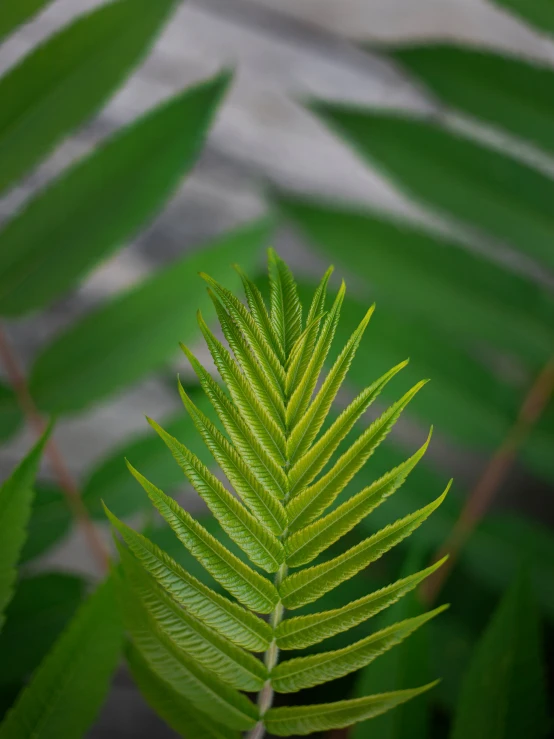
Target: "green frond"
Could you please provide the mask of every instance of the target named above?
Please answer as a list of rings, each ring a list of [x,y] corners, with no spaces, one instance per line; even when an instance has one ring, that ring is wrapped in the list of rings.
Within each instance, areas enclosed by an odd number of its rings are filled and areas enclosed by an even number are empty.
[[[330,267],[326,272],[316,290],[307,316],[305,328],[301,335],[292,349],[287,365],[287,373],[285,387],[285,393],[288,398],[304,374],[312,356],[317,338],[320,323],[325,314],[325,306],[327,285],[334,268]]]
[[[222,527],[233,541],[247,554],[253,563],[269,572],[275,572],[284,561],[284,551],[282,543],[270,532],[265,530],[254,517],[223,485],[194,454],[152,420],[148,419],[150,424],[166,444],[194,488],[204,500]],[[183,397],[186,407],[194,422],[200,430],[204,431],[209,421],[193,404],[183,391]],[[215,426],[205,432],[208,441],[215,437],[208,437],[208,431],[215,432]]]
[[[214,304],[219,322],[225,337],[247,379],[250,383],[258,401],[278,426],[285,430],[285,406],[282,392],[279,386],[272,382],[266,370],[252,354],[243,333],[235,324],[232,319],[216,296],[210,291],[210,296]]]
[[[273,534],[281,535],[286,526],[286,513],[281,503],[266,492],[263,486],[251,472],[243,460],[233,447],[211,422],[192,402],[179,381],[179,390],[181,398],[195,425],[217,462],[236,491],[252,511],[259,521],[269,528]],[[277,548],[280,552],[283,547]]]
[[[289,618],[281,622],[276,631],[276,641],[279,648],[284,650],[301,649],[311,646],[335,635],[346,631],[364,622],[395,603],[402,597],[416,587],[440,567],[446,561],[447,556],[431,566],[381,589],[339,608],[313,614]]]
[[[373,453],[377,447],[384,439],[404,409],[420,389],[426,384],[424,380],[415,386],[371,424],[323,477],[292,499],[287,508],[290,531],[295,531],[308,524],[324,512],[333,502]]]
[[[407,360],[393,368],[359,394],[341,414],[323,435],[292,467],[289,473],[289,495],[293,495],[310,483],[325,466],[340,443],[350,431],[361,416],[378,396],[387,383],[402,369],[406,366]],[[303,418],[295,431],[299,429],[305,420]]]
[[[185,346],[180,345],[189,360],[201,384],[231,440],[245,462],[267,490],[278,499],[285,499],[288,489],[288,480],[286,474],[265,451],[255,438],[241,414],[205,369]]]
[[[325,303],[332,267],[324,275],[305,314],[292,272],[274,250],[269,251],[269,307],[257,285],[237,266],[246,299],[245,303],[208,275],[203,274],[225,340],[219,340],[198,312],[198,324],[223,384],[219,384],[186,346],[181,346],[220,422],[215,425],[178,383],[182,403],[218,468],[210,469],[190,450],[188,441],[175,438],[155,422],[149,421],[227,536],[245,553],[238,557],[190,514],[130,465],[129,469],[184,547],[227,593],[223,595],[194,577],[156,545],[105,510],[116,534],[121,563],[113,574],[121,586],[123,619],[133,644],[129,651],[130,666],[150,702],[176,730],[192,737],[237,738],[239,732],[253,730],[249,736],[263,737],[265,731],[277,736],[300,735],[344,727],[382,713],[431,689],[432,685],[322,705],[271,708],[273,692],[290,693],[335,680],[366,666],[442,611],[442,607],[378,630],[342,648],[283,660],[286,650],[302,650],[361,625],[409,593],[440,567],[444,560],[338,608],[292,617],[287,612],[312,603],[358,573],[411,534],[440,505],[449,488],[433,502],[391,524],[327,561],[313,561],[344,537],[398,489],[424,455],[431,437],[411,457],[344,500],[337,499],[384,439],[424,382],[419,382],[364,429],[345,450],[341,446],[372,403],[407,362],[402,362],[365,387],[333,420],[328,418],[375,309],[369,309],[340,351],[331,350],[346,290],[343,281],[330,307]],[[258,707],[245,693],[259,691]],[[323,371],[331,351],[336,359]]]
[[[274,384],[277,389],[284,389],[285,372],[267,337],[262,334],[251,315],[242,302],[228,290],[203,272],[199,274],[217,295],[229,313],[233,321],[248,339],[253,354],[266,372],[268,377]]]
[[[332,306],[325,318],[305,371],[300,378],[292,393],[286,409],[286,420],[288,429],[293,429],[297,421],[304,413],[309,403],[332,342],[340,315],[340,311],[344,298],[346,287],[343,281]]]
[[[270,733],[277,736],[307,735],[316,732],[338,729],[372,718],[388,711],[401,704],[406,702],[435,687],[437,681],[414,689],[397,691],[348,700],[339,701],[332,703],[301,706],[272,708],[265,714],[264,723]]]
[[[296,283],[288,267],[272,248],[269,248],[268,256],[271,315],[271,323],[285,357],[289,355],[302,330],[302,306],[298,294]]]
[[[232,728],[243,730],[251,728],[256,722],[258,714],[256,706],[242,693],[224,683],[212,674],[199,666],[196,661],[180,650],[164,633],[159,630],[123,577],[120,577],[118,583],[124,623],[139,651],[149,666],[159,677],[167,682],[175,692],[189,700],[201,710],[209,714],[216,720]]]
[[[374,305],[367,312],[359,326],[354,332],[335,362],[332,368],[325,379],[319,391],[305,413],[295,426],[289,437],[287,448],[288,459],[292,465],[306,452],[317,435],[338,392],[353,359],[368,323],[374,310]]]
[[[191,614],[232,643],[255,652],[262,652],[268,648],[272,637],[271,626],[256,615],[217,593],[190,574],[161,549],[146,537],[138,533],[115,517],[106,507],[107,516],[126,544],[143,567],[180,606],[187,609]]]
[[[196,660],[201,667],[217,674],[222,681],[240,690],[253,691],[261,689],[267,677],[267,671],[262,662],[246,651],[234,645],[198,620],[185,609],[179,607],[175,601],[155,582],[123,544],[117,542],[124,577],[134,591],[144,608],[159,630],[167,636],[176,646],[190,657]]]
[[[182,696],[176,693],[169,684],[153,672],[135,645],[129,644],[126,650],[127,662],[134,681],[150,706],[155,711],[179,734],[185,736],[189,739],[240,739],[239,732],[216,722],[205,713],[199,710]]]
[[[374,535],[366,539],[343,554],[321,564],[300,571],[285,578],[279,588],[281,599],[286,608],[295,609],[314,601],[357,573],[379,558],[387,551],[412,533],[443,502],[451,483],[441,496],[428,505],[386,527]]]
[[[341,677],[367,665],[380,655],[401,642],[422,625],[446,609],[445,605],[434,610],[413,618],[408,619],[381,630],[342,649],[288,660],[279,663],[271,673],[271,682],[276,691],[282,693],[297,692],[302,689],[312,687]]]
[[[284,465],[286,461],[286,442],[284,433],[281,427],[270,415],[261,404],[252,390],[251,385],[237,363],[226,349],[211,332],[198,311],[198,322],[220,376],[228,388],[234,403],[248,423],[251,429],[267,453],[272,456],[275,465]]]
[[[253,319],[256,323],[260,332],[265,336],[283,365],[286,360],[286,356],[279,338],[272,323],[271,318],[262,295],[257,286],[252,282],[238,265],[233,265],[240,277],[242,282],[249,309]]]
[[[279,601],[279,595],[273,584],[252,569],[231,553],[210,534],[186,511],[179,506],[175,501],[153,485],[128,463],[127,464],[132,474],[142,486],[161,515],[171,527],[179,539],[214,578],[243,604],[252,610],[261,613],[270,613]]]
[[[308,563],[351,530],[403,484],[409,474],[423,456],[428,446],[432,432],[422,447],[409,459],[371,484],[327,515],[293,534],[286,542],[286,557],[288,566],[297,567]]]

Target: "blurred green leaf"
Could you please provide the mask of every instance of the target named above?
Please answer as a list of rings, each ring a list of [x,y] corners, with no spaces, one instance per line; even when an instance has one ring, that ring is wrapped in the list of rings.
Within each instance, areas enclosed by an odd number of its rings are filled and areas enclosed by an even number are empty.
[[[14,316],[42,306],[75,283],[100,261],[127,240],[159,211],[196,159],[215,112],[229,81],[226,73],[211,79],[167,101],[117,133],[90,155],[78,162],[34,198],[0,231],[0,314]]]
[[[451,739],[522,739],[542,739],[545,735],[547,718],[546,701],[539,621],[528,584],[523,576],[519,576],[504,597],[490,624],[474,652],[462,686]]]
[[[62,739],[80,739],[93,721],[108,691],[111,676],[119,660],[123,633],[112,580],[108,578],[78,611],[76,615],[35,673],[0,727],[0,739]]]
[[[163,364],[177,350],[179,341],[188,342],[197,335],[196,309],[201,309],[211,315],[211,302],[204,283],[198,276],[198,271],[207,270],[213,277],[236,285],[239,278],[229,267],[235,261],[249,269],[269,234],[269,221],[257,221],[227,234],[163,269],[131,290],[120,295],[80,321],[55,340],[38,358],[31,374],[30,385],[34,399],[43,410],[65,412],[80,410],[120,388],[130,384]]]
[[[27,526],[31,513],[34,484],[44,446],[50,433],[50,426],[37,443],[15,469],[9,478],[3,482],[0,488],[0,631],[5,621],[4,612],[13,595],[13,588],[17,573],[16,568],[23,545],[27,535]]]
[[[314,112],[355,148],[357,152],[381,168],[405,191],[417,200],[484,230],[511,244],[525,254],[538,260],[548,267],[554,267],[552,244],[554,237],[554,181],[538,171],[504,154],[448,130],[421,117],[411,117],[374,110],[318,102],[312,106]]]
[[[16,30],[22,24],[30,20],[46,6],[52,1],[50,0],[18,0],[15,2],[3,2],[0,6],[0,41],[6,36]]]
[[[127,651],[127,658],[131,673],[138,687],[148,703],[165,722],[181,736],[187,739],[239,739],[239,733],[220,724],[213,722],[207,714],[199,711],[170,685],[150,669],[147,662],[135,646],[129,645]]]
[[[11,437],[18,429],[23,419],[15,395],[11,389],[0,382],[0,441],[4,441]]]
[[[546,31],[550,33],[554,33],[554,9],[551,0],[493,0],[496,4],[514,13],[538,28]]]
[[[150,426],[146,425],[146,433],[115,450],[95,468],[85,484],[82,493],[83,500],[93,518],[105,518],[102,502],[119,518],[128,516],[140,510],[150,510],[151,506],[149,498],[130,473],[125,463],[126,459],[168,494],[176,487],[188,484],[181,469],[176,463],[172,456],[167,454],[167,447]],[[207,465],[213,460],[184,407],[178,415],[162,423],[167,432],[182,442]],[[206,415],[213,416],[212,407],[200,386],[186,386],[186,392]]]
[[[430,681],[429,654],[430,649],[428,625],[425,625],[396,647],[383,654],[374,662],[359,672],[355,688],[355,698],[380,692],[412,688],[419,684]],[[402,705],[396,710],[359,724],[354,727],[351,734],[352,739],[365,739],[369,734],[382,739],[427,739],[429,735],[429,695],[423,695],[416,700]],[[392,625],[403,620],[421,615],[425,609],[421,606],[416,591],[412,591],[385,612],[374,626],[375,631]],[[425,567],[426,563],[423,551],[416,547],[412,547],[400,574],[399,578],[405,577]]]
[[[431,90],[445,103],[474,117],[493,124],[553,152],[554,146],[554,71],[547,67],[489,52],[450,45],[435,44],[407,47],[392,51],[393,58],[428,85]]]
[[[31,515],[28,526],[28,535],[19,558],[22,564],[39,556],[48,550],[68,533],[71,527],[72,515],[63,493],[57,488],[40,484],[36,486]]]
[[[0,193],[13,184],[43,157],[73,129],[92,115],[116,89],[149,47],[170,11],[175,5],[175,0],[120,0],[107,4],[81,17],[41,44],[0,79],[0,98],[3,102],[0,112],[0,157],[2,164],[0,179]],[[17,0],[3,5],[17,6],[27,4]],[[0,15],[0,36],[2,28],[2,19]]]
[[[447,333],[455,332],[466,340],[482,339],[496,346],[522,355],[537,366],[550,356],[554,346],[554,301],[532,282],[446,239],[396,221],[387,220],[366,211],[341,208],[328,204],[282,196],[277,199],[278,205],[307,238],[324,251],[326,255],[359,277],[367,279],[372,300],[385,301],[396,311],[423,319],[430,326],[439,326]],[[440,355],[441,347],[437,346],[430,356]]]
[[[1,660],[0,681],[2,685],[23,681],[37,667],[74,614],[84,595],[85,583],[81,578],[72,575],[60,573],[46,573],[23,579],[18,583],[14,597],[6,610],[6,624],[0,636],[0,650]]]

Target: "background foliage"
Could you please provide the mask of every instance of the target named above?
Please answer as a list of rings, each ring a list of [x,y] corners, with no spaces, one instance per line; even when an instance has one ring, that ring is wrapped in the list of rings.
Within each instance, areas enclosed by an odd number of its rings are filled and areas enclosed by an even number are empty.
[[[423,225],[396,221],[360,207],[306,199],[282,190],[267,193],[271,216],[224,234],[89,312],[35,353],[25,380],[3,333],[4,384],[0,386],[0,437],[8,443],[22,428],[24,414],[33,429],[42,433],[44,417],[77,414],[170,363],[178,340],[195,341],[197,307],[214,317],[197,271],[205,270],[234,290],[240,281],[228,266],[235,261],[254,276],[276,225],[291,224],[316,251],[355,281],[354,296],[346,299],[336,346],[345,343],[368,303],[377,299],[379,308],[349,376],[353,390],[394,365],[410,355],[405,383],[427,376],[433,380],[409,407],[413,421],[433,422],[447,443],[487,458],[508,439],[521,470],[551,486],[554,479],[552,381],[552,289],[553,185],[547,157],[553,150],[552,69],[540,63],[447,44],[424,44],[378,51],[425,88],[435,110],[429,117],[310,100],[305,108],[424,209],[428,216]],[[59,572],[36,573],[37,558],[57,544],[77,520],[102,567],[104,545],[89,520],[102,521],[101,498],[120,516],[137,515],[169,549],[167,531],[147,517],[147,500],[117,461],[140,459],[141,471],[169,493],[182,483],[158,440],[145,432],[100,461],[82,481],[69,478],[58,448],[48,447],[49,479],[29,489],[39,451],[33,452],[3,485],[0,509],[0,603],[6,619],[1,637],[1,706],[16,705],[0,729],[0,736],[26,736],[25,714],[43,726],[41,736],[81,736],[101,705],[123,641],[110,580],[99,588],[56,642],[90,588],[90,582]],[[518,512],[491,512],[472,530],[440,599],[452,602],[449,613],[425,629],[429,647],[411,642],[386,669],[393,688],[407,686],[415,654],[428,653],[433,672],[445,678],[414,718],[399,709],[383,735],[400,738],[413,721],[412,737],[475,734],[511,737],[516,729],[537,737],[546,735],[538,622],[552,641],[554,542],[547,526]],[[0,233],[0,311],[9,329],[17,318],[46,308],[84,280],[101,261],[124,246],[159,213],[197,159],[231,77],[224,72],[165,101],[101,143],[23,203],[3,224]],[[8,195],[68,136],[94,116],[144,56],[176,3],[120,0],[81,17],[30,52],[0,80],[0,191]],[[353,534],[352,542],[428,501],[429,491],[441,488],[441,472],[431,466],[416,470],[406,487]],[[427,560],[447,539],[470,492],[458,489],[417,535],[417,557]],[[61,672],[82,646],[75,675],[90,675],[91,701],[85,706],[71,684],[47,717],[39,711]],[[554,32],[553,14],[547,0],[501,3],[546,34]],[[0,37],[4,38],[49,3],[33,1],[5,4],[0,11]],[[348,585],[345,601],[376,587],[402,569],[401,558],[394,558]],[[364,472],[369,482],[404,458],[394,439]],[[374,679],[370,672],[338,684],[345,697],[358,694]],[[181,413],[163,425],[188,444],[192,425]],[[477,691],[472,675],[489,671],[498,688],[481,708],[485,687]],[[543,391],[540,418],[529,417],[525,400],[537,383]],[[156,708],[173,727],[182,726],[183,716],[169,702]],[[146,678],[138,656],[128,656],[139,687]],[[508,705],[529,723],[496,720]],[[498,660],[498,643],[513,643],[509,661]],[[99,638],[106,644],[105,654],[83,648]],[[522,562],[528,574],[515,580]],[[33,623],[47,624],[38,637]],[[175,551],[189,569],[195,565]],[[307,276],[301,291],[312,287]],[[15,699],[32,674],[28,688]]]

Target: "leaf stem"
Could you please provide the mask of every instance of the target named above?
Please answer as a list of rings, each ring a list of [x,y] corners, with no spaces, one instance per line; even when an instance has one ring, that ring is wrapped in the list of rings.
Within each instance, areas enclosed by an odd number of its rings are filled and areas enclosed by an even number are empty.
[[[104,573],[108,570],[109,562],[109,554],[92,521],[82,500],[77,483],[70,471],[55,441],[51,437],[45,448],[45,454],[48,458],[53,472],[64,495],[71,511],[81,530],[100,571]],[[30,427],[40,436],[46,427],[46,423],[39,411],[31,395],[22,365],[3,328],[0,325],[0,358],[6,370],[7,375],[20,407]]]
[[[430,605],[434,602],[458,559],[461,551],[476,527],[488,511],[498,491],[505,479],[521,446],[545,409],[554,391],[554,356],[545,365],[528,392],[520,408],[517,420],[510,429],[503,442],[489,461],[484,471],[469,496],[448,538],[435,555],[434,561],[438,561],[448,554],[450,559],[422,584],[421,594],[425,604]]]
[[[247,739],[262,739],[265,735],[265,726],[263,720],[263,716],[272,706],[274,695],[274,691],[271,683],[271,679],[269,678],[258,695],[258,706],[261,719],[247,735]],[[279,652],[275,639],[274,637],[264,655],[264,662],[269,673],[278,664]],[[276,606],[270,617],[270,625],[272,626],[274,633],[283,618],[284,612],[284,605],[279,601]],[[286,564],[282,564],[275,576],[275,585],[278,589],[282,581],[287,576],[288,568]]]

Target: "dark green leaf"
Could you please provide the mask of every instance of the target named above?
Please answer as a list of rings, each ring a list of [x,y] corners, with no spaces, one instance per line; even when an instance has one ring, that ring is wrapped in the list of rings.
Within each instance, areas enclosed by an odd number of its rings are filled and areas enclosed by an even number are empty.
[[[52,1],[50,0],[18,0],[15,2],[3,2],[0,6],[0,40],[10,33],[16,30],[18,26],[32,19],[33,16],[38,13]]]
[[[16,432],[22,421],[22,415],[17,402],[15,395],[11,389],[0,382],[0,441],[6,440]]]
[[[39,356],[33,369],[30,382],[32,394],[38,404],[45,410],[60,412],[76,411],[139,379],[145,374],[161,366],[177,348],[179,340],[188,341],[199,332],[194,315],[198,308],[210,312],[211,303],[203,282],[198,276],[198,270],[209,268],[211,273],[222,279],[227,275],[237,284],[240,278],[228,267],[235,259],[250,266],[268,235],[268,221],[259,221],[227,234],[162,270],[133,289],[117,297],[106,305],[90,314],[63,334]]]
[[[554,73],[550,68],[489,52],[467,48],[438,44],[402,48],[393,52],[393,58],[427,84],[443,102],[474,117],[495,125],[549,150],[554,152]]]
[[[381,656],[378,661],[367,666],[359,675],[356,685],[356,698],[381,690],[389,691],[409,688],[418,682],[430,679],[429,658],[429,624],[418,629],[412,636]],[[429,735],[429,712],[428,695],[424,694],[419,700],[403,704],[394,711],[378,716],[370,722],[358,724],[353,730],[352,739],[363,739],[372,734],[380,739],[427,739]],[[417,591],[413,591],[385,612],[375,628],[385,628],[399,621],[421,615],[423,610],[418,598]],[[413,548],[399,577],[406,577],[426,565],[424,551]]]
[[[40,307],[70,287],[138,230],[157,213],[195,161],[218,104],[228,83],[229,75],[220,75],[165,102],[113,136],[96,151],[73,166],[27,204],[24,210],[7,223],[0,234],[0,313],[13,316]]]
[[[550,33],[554,33],[554,9],[550,0],[494,0],[495,3],[519,16],[538,28],[546,31]]]
[[[49,427],[34,447],[16,468],[8,479],[4,481],[0,489],[0,631],[4,622],[4,611],[13,596],[13,587],[17,572],[16,568],[27,534],[27,527],[31,512],[35,479],[44,447],[50,432]]]
[[[156,480],[162,488],[170,492],[176,487],[186,483],[183,473],[168,453],[166,447],[158,436],[146,425],[146,433],[115,450],[94,469],[84,485],[82,497],[92,517],[104,519],[103,501],[118,518],[126,517],[138,511],[151,508],[148,497],[129,473],[124,460],[128,459],[134,466],[140,465],[141,469],[148,478]],[[212,459],[189,416],[184,410],[162,424],[170,434],[186,444],[189,449],[200,457],[204,463],[209,464]],[[187,392],[208,416],[212,406],[198,386],[187,387]]]
[[[111,676],[118,662],[122,641],[122,629],[112,580],[108,579],[82,607],[41,665],[0,727],[0,739],[62,739],[80,739],[93,721],[107,693]]]
[[[395,221],[387,220],[367,211],[344,208],[282,196],[277,202],[284,214],[317,246],[331,258],[371,285],[371,300],[386,301],[389,309],[449,333],[454,332],[464,341],[484,340],[503,349],[522,355],[535,366],[542,364],[549,356],[554,342],[554,301],[530,281],[473,253],[456,243]],[[403,336],[397,342],[410,355],[410,345],[405,345]],[[374,320],[383,320],[378,310],[369,329],[372,336]],[[442,351],[442,340],[431,354],[436,355]],[[374,344],[368,338],[367,345],[373,350]]]
[[[0,116],[0,157],[2,164],[0,179],[0,193],[14,183],[51,150],[65,135],[92,115],[117,88],[133,67],[148,49],[162,24],[175,4],[175,0],[120,0],[105,5],[79,18],[36,48],[0,80],[0,97],[3,101]],[[17,16],[28,10],[29,0],[16,0],[2,5],[21,8]],[[2,32],[4,10],[0,10],[0,37]]]
[[[22,681],[30,675],[45,656],[63,629],[74,614],[84,595],[85,583],[81,578],[71,575],[59,573],[46,573],[23,579],[18,584],[14,597],[6,610],[6,624],[0,636],[0,652],[1,658],[0,683],[4,685]]]
[[[349,141],[360,154],[383,169],[404,190],[418,200],[456,218],[464,220],[511,244],[525,254],[542,262],[547,266],[554,267],[554,253],[551,247],[554,236],[554,212],[551,205],[554,200],[554,181],[515,159],[455,133],[420,117],[410,117],[365,109],[320,103],[313,109],[335,130]]]
[[[504,597],[489,626],[475,650],[463,683],[451,739],[522,739],[540,739],[546,735],[546,697],[542,659],[539,621],[530,590],[524,577],[520,576]]]
[[[59,489],[44,485],[38,485],[35,489],[35,495],[31,515],[28,526],[28,536],[20,556],[20,562],[24,563],[37,557],[49,549],[67,534],[71,527],[72,515],[64,495]]]

